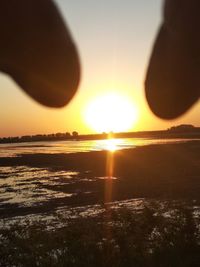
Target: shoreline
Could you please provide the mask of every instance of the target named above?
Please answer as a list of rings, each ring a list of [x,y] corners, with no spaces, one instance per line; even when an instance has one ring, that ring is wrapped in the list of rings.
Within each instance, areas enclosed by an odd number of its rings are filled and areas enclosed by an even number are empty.
[[[184,139],[200,139],[200,127],[193,126],[188,128],[181,128],[177,127],[172,127],[171,129],[165,130],[144,131],[130,132],[119,132],[115,133],[111,132],[110,133],[90,134],[80,134],[76,133],[71,135],[68,131],[67,133],[45,134],[29,135],[10,137],[0,137],[0,144],[10,144],[17,143],[15,144],[26,142],[38,142],[61,141],[79,141],[100,140],[116,138],[116,139],[129,138],[138,138],[161,139],[177,139],[175,138]]]
[[[48,190],[59,193],[72,195],[69,197],[51,198],[47,201],[39,202],[35,206],[25,207],[19,205],[15,203],[4,203],[2,198],[0,202],[1,214],[0,218],[27,214],[48,212],[64,206],[69,207],[85,205],[105,204],[105,192],[106,188],[112,187],[112,194],[109,201],[118,201],[136,198],[163,199],[199,199],[200,185],[200,141],[190,141],[185,143],[154,145],[150,145],[115,151],[114,153],[105,151],[82,152],[71,154],[24,154],[11,158],[0,158],[0,168],[8,167],[15,168],[21,166],[27,166],[27,170],[30,168],[38,168],[38,170],[47,170],[52,176],[47,183],[43,184],[41,181],[42,177],[31,177],[31,183],[39,190]],[[110,154],[113,158],[113,166],[112,175],[108,175],[106,170]],[[76,175],[70,179],[66,179],[58,175],[58,173],[76,172]],[[3,178],[3,172],[1,172],[1,181],[6,183],[6,178]],[[9,178],[9,174],[5,172],[6,177]],[[21,179],[16,177],[16,183]],[[27,187],[31,186],[27,181]],[[7,190],[13,190],[8,187]],[[55,177],[57,181],[55,185]]]

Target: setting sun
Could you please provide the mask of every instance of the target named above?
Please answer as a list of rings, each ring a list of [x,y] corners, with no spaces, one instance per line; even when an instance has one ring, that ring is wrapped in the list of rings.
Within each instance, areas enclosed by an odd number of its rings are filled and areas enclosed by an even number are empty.
[[[87,106],[85,110],[84,117],[85,121],[91,128],[97,132],[108,132],[112,131],[115,132],[119,132],[126,131],[133,127],[136,122],[138,118],[138,112],[136,107],[132,101],[127,97],[118,93],[109,93],[98,97],[92,100]]]

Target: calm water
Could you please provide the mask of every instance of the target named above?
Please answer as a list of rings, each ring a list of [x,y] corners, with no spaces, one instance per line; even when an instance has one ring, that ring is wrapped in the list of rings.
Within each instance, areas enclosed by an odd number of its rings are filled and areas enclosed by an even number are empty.
[[[0,157],[12,157],[18,154],[41,153],[68,153],[87,152],[91,151],[110,150],[116,150],[129,148],[133,148],[139,146],[154,144],[161,144],[170,143],[185,142],[189,139],[148,139],[140,138],[138,139],[134,138],[124,138],[124,139],[104,140],[70,141],[38,142],[34,142],[7,144],[0,144]]]

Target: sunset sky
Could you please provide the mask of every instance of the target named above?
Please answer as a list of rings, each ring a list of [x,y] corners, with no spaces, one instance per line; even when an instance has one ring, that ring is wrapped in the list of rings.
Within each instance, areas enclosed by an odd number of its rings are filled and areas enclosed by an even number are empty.
[[[196,104],[189,112],[178,119],[171,121],[164,121],[155,117],[148,108],[144,95],[144,79],[148,61],[153,43],[161,18],[162,0],[103,0],[99,1],[95,0],[57,0],[56,2],[61,12],[69,27],[75,41],[78,47],[82,68],[82,77],[80,86],[77,94],[67,107],[60,109],[55,109],[44,107],[30,99],[9,77],[1,73],[0,76],[0,105],[1,109],[0,116],[0,136],[15,136],[61,132],[71,132],[75,130],[83,134],[106,130],[103,126],[99,128],[89,125],[87,114],[94,102],[112,94],[123,97],[121,99],[128,99],[128,104],[124,103],[118,108],[124,110],[125,105],[132,105],[133,109],[133,115],[130,111],[128,116],[136,117],[131,122],[131,127],[128,131],[148,130],[165,129],[175,125],[185,123],[199,126],[200,110],[200,103]],[[120,123],[120,119],[116,122]]]

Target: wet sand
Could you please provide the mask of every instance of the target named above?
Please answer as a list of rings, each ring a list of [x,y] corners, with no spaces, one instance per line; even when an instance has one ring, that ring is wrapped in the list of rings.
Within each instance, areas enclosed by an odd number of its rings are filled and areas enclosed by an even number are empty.
[[[186,143],[159,145],[152,145],[110,152],[105,151],[68,154],[24,154],[11,158],[0,158],[0,167],[13,166],[24,166],[42,168],[48,169],[52,173],[59,171],[74,171],[78,173],[74,178],[64,183],[61,177],[57,184],[50,183],[41,186],[54,191],[71,194],[71,197],[53,198],[46,202],[30,207],[21,207],[14,203],[6,204],[0,203],[1,210],[0,215],[1,218],[11,216],[23,215],[27,214],[47,212],[62,206],[79,206],[97,204],[101,204],[112,201],[139,198],[168,199],[199,199],[200,193],[200,141],[190,141]],[[39,183],[40,176],[36,179]],[[2,175],[1,179],[5,179]]]

